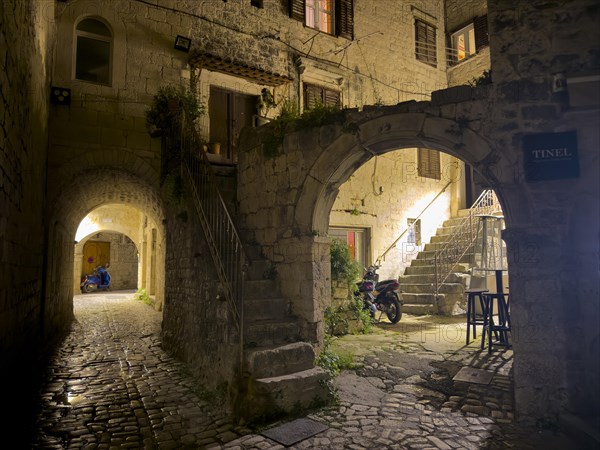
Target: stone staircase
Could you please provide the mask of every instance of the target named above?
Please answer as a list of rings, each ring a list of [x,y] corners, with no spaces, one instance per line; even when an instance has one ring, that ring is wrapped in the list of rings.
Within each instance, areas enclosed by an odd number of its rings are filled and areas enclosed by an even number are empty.
[[[240,388],[236,402],[236,414],[249,423],[263,423],[315,405],[328,402],[332,395],[325,382],[329,377],[329,372],[319,367],[315,367],[315,351],[310,343],[301,341],[301,331],[298,319],[292,314],[290,306],[280,293],[277,277],[270,262],[263,255],[260,247],[244,245],[247,257],[250,261],[244,284],[243,303],[243,356]],[[238,211],[236,173],[235,167],[212,165],[215,183],[231,217],[235,220]],[[252,233],[246,230],[242,235],[242,242],[252,242]],[[236,230],[242,230],[238,222]]]
[[[298,320],[293,315],[287,302],[280,294],[276,278],[269,261],[261,257],[260,252],[257,248],[249,248],[248,252],[252,262],[245,285],[244,306],[244,373],[245,392],[238,408],[240,415],[256,422],[263,422],[270,419],[277,418],[301,409],[324,403],[330,400],[331,394],[325,382],[329,377],[328,371],[315,366],[315,354],[312,344],[301,341],[301,334]]]
[[[464,313],[466,307],[464,294],[469,278],[469,271],[473,257],[472,249],[467,252],[456,266],[440,289],[440,296],[436,299],[435,293],[435,250],[447,242],[458,224],[469,214],[469,210],[460,210],[458,217],[446,220],[429,242],[405,270],[404,274],[399,279],[404,303],[403,308],[405,313],[417,315],[435,314],[448,315]]]

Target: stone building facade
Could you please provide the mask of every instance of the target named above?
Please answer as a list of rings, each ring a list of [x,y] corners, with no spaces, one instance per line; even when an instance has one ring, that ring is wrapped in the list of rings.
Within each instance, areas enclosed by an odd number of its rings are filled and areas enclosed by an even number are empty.
[[[529,2],[489,2],[486,22],[490,46],[458,64],[447,64],[445,31],[458,32],[483,13],[482,2],[448,2],[447,18],[442,1],[404,2],[342,1],[335,4],[353,7],[322,32],[300,15],[295,1],[135,1],[10,1],[0,3],[2,41],[2,128],[2,211],[1,351],[5,361],[18,361],[25,348],[34,354],[39,343],[65,329],[71,320],[76,262],[74,237],[81,220],[100,206],[118,203],[134,210],[128,217],[142,264],[137,283],[148,283],[153,259],[156,307],[163,309],[164,342],[175,355],[188,362],[207,383],[234,379],[238,362],[236,327],[231,324],[198,222],[190,207],[166,196],[161,181],[161,140],[148,135],[144,114],[160,86],[168,85],[190,86],[209,109],[197,125],[205,143],[221,143],[221,154],[210,156],[213,165],[223,170],[237,166],[236,220],[243,224],[245,236],[275,266],[282,297],[299,321],[302,339],[317,343],[322,339],[322,316],[330,297],[328,229],[332,212],[334,225],[349,224],[331,209],[354,210],[351,193],[334,208],[340,186],[364,165],[367,171],[388,155],[394,165],[421,147],[438,150],[466,162],[499,196],[506,216],[514,331],[516,406],[520,418],[598,413],[598,270],[598,119],[597,78],[599,70],[597,28],[598,6],[591,0],[564,6],[540,0]],[[279,155],[267,157],[261,149],[270,127],[254,128],[257,96],[267,87],[278,105],[265,114],[272,119],[290,99],[301,108],[318,98],[352,108],[339,123],[286,134]],[[524,160],[528,145],[563,132],[577,137],[577,171],[534,180]],[[472,89],[464,85],[486,71],[489,57],[492,82]],[[104,60],[99,66],[76,51],[90,44]],[[173,47],[177,35],[191,40],[190,51]],[[219,128],[219,113],[236,119]],[[459,206],[449,199],[443,208],[450,213]],[[219,370],[219,377],[206,377],[206,367]],[[17,37],[20,46],[4,45]]]

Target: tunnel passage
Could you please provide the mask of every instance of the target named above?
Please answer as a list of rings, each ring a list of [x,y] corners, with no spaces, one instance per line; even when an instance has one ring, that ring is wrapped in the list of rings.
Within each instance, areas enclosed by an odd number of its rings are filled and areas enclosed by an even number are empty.
[[[50,215],[46,256],[47,271],[44,309],[44,322],[47,327],[60,329],[65,319],[72,317],[72,298],[74,293],[75,278],[79,276],[74,270],[75,240],[78,227],[84,218],[95,211],[95,217],[100,225],[97,230],[110,228],[108,220],[115,220],[115,217],[128,217],[125,227],[140,249],[140,266],[139,273],[144,274],[144,267],[148,267],[150,262],[145,253],[151,253],[147,247],[154,245],[153,257],[154,261],[155,307],[160,310],[164,294],[164,264],[165,256],[163,214],[163,204],[158,190],[137,176],[129,172],[117,169],[100,168],[83,172],[65,182],[57,196]]]

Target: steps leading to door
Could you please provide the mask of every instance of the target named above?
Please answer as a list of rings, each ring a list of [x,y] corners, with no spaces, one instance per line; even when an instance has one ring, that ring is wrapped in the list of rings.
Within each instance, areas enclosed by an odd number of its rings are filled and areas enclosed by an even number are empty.
[[[464,216],[468,214],[468,210],[462,210],[457,217],[446,220],[431,238],[429,243],[424,245],[423,249],[405,270],[403,275],[399,277],[403,301],[403,309],[406,313],[415,315],[436,314],[449,315],[462,312],[464,300],[464,292],[469,276],[470,263],[472,259],[472,253],[468,252],[464,255],[440,288],[438,297],[435,296],[435,250],[446,244],[460,223],[464,220]]]

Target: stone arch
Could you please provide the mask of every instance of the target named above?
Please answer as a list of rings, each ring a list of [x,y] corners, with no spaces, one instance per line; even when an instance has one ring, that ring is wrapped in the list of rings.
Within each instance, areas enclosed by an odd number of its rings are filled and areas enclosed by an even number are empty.
[[[112,204],[130,205],[142,211],[148,218],[148,222],[156,225],[158,246],[156,262],[157,278],[156,307],[160,309],[164,296],[164,275],[165,247],[164,206],[157,188],[135,174],[124,170],[105,168],[91,170],[85,170],[65,181],[56,197],[48,218],[48,231],[46,255],[47,272],[45,301],[60,304],[63,311],[72,310],[72,305],[74,270],[74,239],[78,225],[87,214],[101,205]],[[49,321],[59,321],[58,318],[47,317]]]
[[[496,192],[503,207],[507,206],[502,193],[501,182],[484,161],[494,152],[494,148],[486,139],[470,130],[464,130],[460,134],[455,131],[461,127],[457,122],[447,119],[435,117],[429,117],[424,113],[419,114],[401,114],[389,115],[366,121],[359,125],[359,132],[353,143],[343,134],[323,149],[309,171],[299,197],[294,220],[297,229],[305,233],[327,230],[329,213],[337,194],[339,187],[361,166],[373,157],[391,151],[406,148],[422,147],[437,150],[455,156],[478,170]],[[311,205],[315,205],[310,216],[304,214]]]

